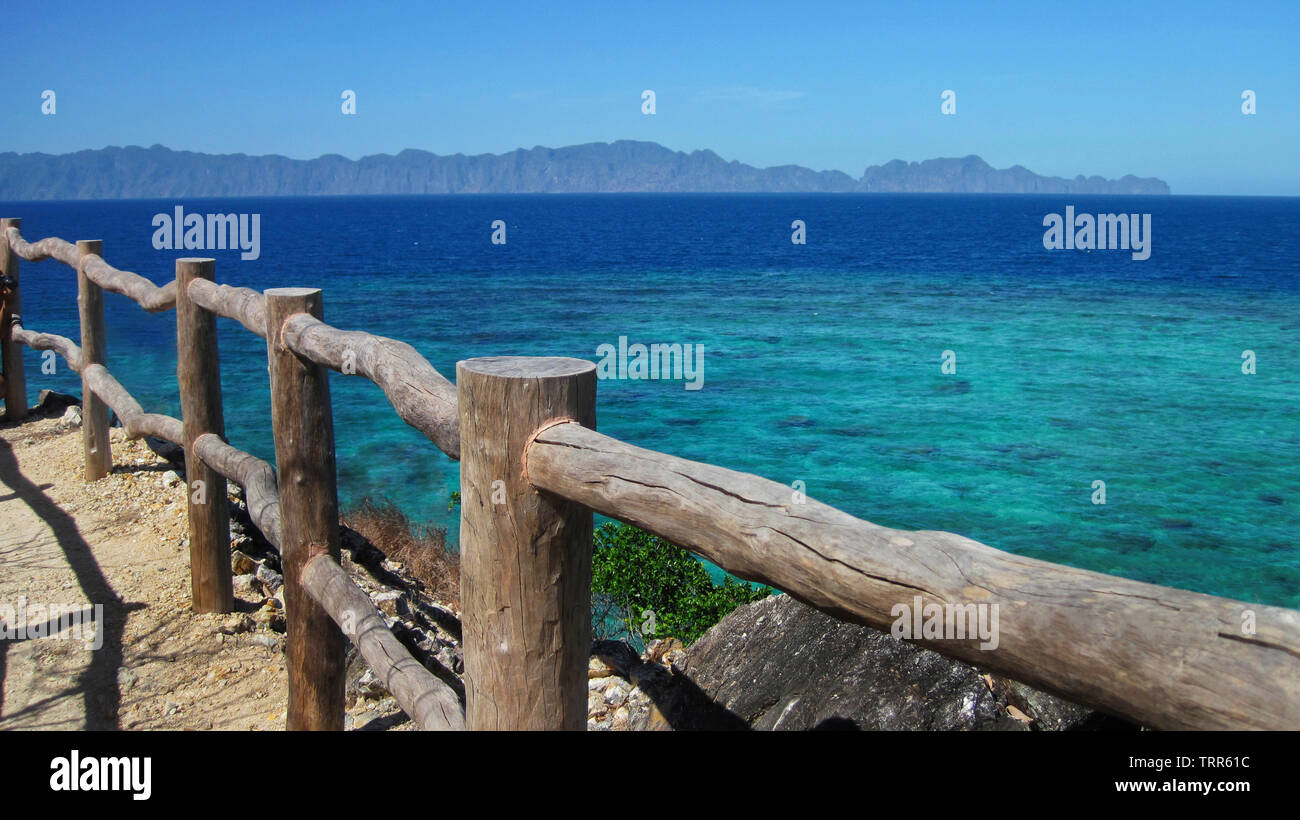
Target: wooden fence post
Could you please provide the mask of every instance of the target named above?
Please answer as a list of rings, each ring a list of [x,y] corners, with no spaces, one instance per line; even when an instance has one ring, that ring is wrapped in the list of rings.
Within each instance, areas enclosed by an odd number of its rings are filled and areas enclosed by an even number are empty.
[[[84,477],[87,482],[93,482],[108,475],[112,467],[112,456],[109,438],[109,420],[108,407],[82,378],[82,429],[84,460]],[[84,365],[106,363],[103,289],[88,278],[79,265],[77,273],[82,361]],[[76,244],[79,259],[91,255],[102,255],[102,240],[79,240]]]
[[[288,700],[287,730],[342,730],[344,713],[345,638],[326,611],[309,596],[300,574],[311,557],[323,552],[339,560],[339,525],[336,480],[336,456],[330,396],[326,370],[286,349],[280,334],[285,320],[296,313],[305,313],[319,319],[322,315],[321,290],[306,288],[278,288],[265,291],[272,417],[282,521],[281,554],[286,591]]]
[[[193,442],[206,432],[224,436],[224,422],[215,316],[191,302],[187,289],[191,280],[214,278],[215,263],[213,259],[184,258],[176,260],[177,373],[181,404],[186,473],[193,611],[232,613],[233,601],[227,480],[194,454]]]
[[[566,358],[495,357],[465,360],[456,364],[461,441],[461,535],[462,595],[467,728],[512,730],[585,729],[587,720],[587,674],[591,645],[590,598],[593,519],[590,508],[532,488],[523,472],[523,453],[534,432],[554,421],[570,420],[595,427],[596,369],[591,362]]]
[[[19,278],[19,257],[9,246],[5,233],[9,227],[21,228],[22,219],[18,218],[2,218],[0,222],[0,272],[14,280],[14,286],[6,302],[5,314],[0,319],[0,345],[3,362],[4,381],[5,417],[6,421],[17,421],[25,417],[28,411],[22,345],[9,341],[12,318],[21,314],[21,295],[17,285]]]

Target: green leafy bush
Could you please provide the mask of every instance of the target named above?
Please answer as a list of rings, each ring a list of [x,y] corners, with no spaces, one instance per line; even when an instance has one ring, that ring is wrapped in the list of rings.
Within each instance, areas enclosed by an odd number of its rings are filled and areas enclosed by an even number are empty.
[[[721,585],[714,583],[705,567],[686,550],[631,525],[606,523],[596,531],[593,558],[593,621],[597,637],[624,638],[640,649],[646,639],[675,637],[688,645],[737,607],[772,595],[771,587],[755,588],[728,575]]]

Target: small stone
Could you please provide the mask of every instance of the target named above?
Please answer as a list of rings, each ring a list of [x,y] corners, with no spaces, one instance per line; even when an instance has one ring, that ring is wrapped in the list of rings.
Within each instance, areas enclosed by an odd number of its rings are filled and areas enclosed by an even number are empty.
[[[257,573],[260,565],[246,554],[236,549],[232,554],[232,572],[236,575],[253,575]]]
[[[625,731],[629,728],[630,711],[624,706],[620,706],[614,713],[613,717],[610,724],[610,729],[617,731]]]
[[[373,602],[380,611],[390,616],[395,617],[404,613],[399,612],[399,608],[398,601],[401,597],[401,593],[397,591],[387,591],[379,594],[372,597]]]
[[[81,427],[83,419],[80,406],[69,406],[65,411],[59,422],[60,426],[64,428]]]
[[[173,470],[170,470],[163,473],[160,479],[160,483],[162,486],[167,488],[174,487],[182,483],[181,477]]]
[[[280,574],[270,569],[264,565],[259,565],[256,571],[256,576],[271,595],[283,585],[283,579]]]
[[[118,670],[117,679],[122,690],[128,690],[132,688],[138,680],[138,675],[128,668],[123,668]]]
[[[265,604],[253,614],[253,621],[258,624],[270,627],[274,622],[279,612],[271,605]]]
[[[389,694],[372,670],[367,668],[349,688],[357,695],[363,698],[380,698],[385,697]]]
[[[611,706],[621,704],[626,700],[628,694],[627,690],[621,683],[615,682],[608,687],[604,693],[604,701]]]

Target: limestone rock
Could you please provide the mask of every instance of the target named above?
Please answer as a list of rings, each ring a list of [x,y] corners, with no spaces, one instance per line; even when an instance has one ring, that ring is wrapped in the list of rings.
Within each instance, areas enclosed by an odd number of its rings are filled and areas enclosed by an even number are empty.
[[[60,427],[69,428],[80,427],[82,424],[82,414],[80,406],[68,406],[59,421]]]

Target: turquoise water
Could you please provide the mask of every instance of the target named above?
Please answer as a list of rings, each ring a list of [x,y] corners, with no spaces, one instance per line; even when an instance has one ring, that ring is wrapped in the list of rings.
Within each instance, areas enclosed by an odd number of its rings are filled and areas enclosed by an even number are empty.
[[[572,355],[595,360],[598,344],[629,341],[704,344],[704,389],[688,392],[681,381],[602,381],[598,399],[599,429],[635,444],[804,486],[809,496],[885,526],[956,531],[1003,550],[1147,581],[1271,604],[1300,606],[1300,380],[1292,361],[1300,335],[1300,278],[1296,199],[898,196],[514,196],[182,201],[187,210],[261,212],[263,257],[255,263],[217,252],[219,280],[262,288],[297,283],[323,286],[327,321],[409,341],[449,377],[457,359],[480,355]],[[333,377],[341,493],[348,504],[368,495],[395,499],[416,518],[456,529],[446,499],[458,485],[457,467],[398,419],[376,388],[359,378]],[[24,236],[103,237],[108,260],[162,282],[177,254],[152,250],[149,218],[177,202],[6,203],[5,210],[25,218]],[[174,320],[111,297],[109,366],[148,409],[175,413]],[[227,430],[233,444],[271,458],[264,343],[232,323],[221,323]],[[1089,211],[1153,213],[1153,258],[1135,262],[1124,252],[1044,251],[1041,218],[1070,204]],[[23,266],[26,326],[75,336],[75,279],[65,267],[48,262]],[[28,353],[29,388],[76,389],[69,375],[40,376],[37,357]],[[489,224],[500,217],[510,226],[507,246],[491,245]],[[790,221],[808,223],[808,246],[790,244]],[[945,349],[956,353],[956,374],[940,372]],[[1255,375],[1241,373],[1245,349],[1258,357]],[[1106,505],[1091,503],[1096,480],[1106,483]]]

